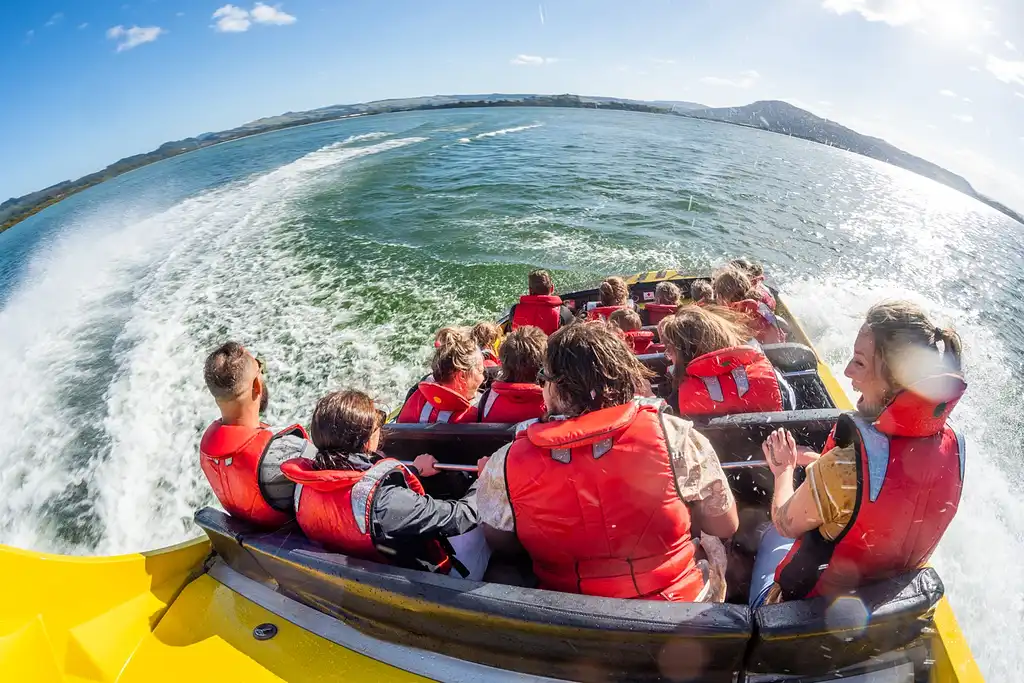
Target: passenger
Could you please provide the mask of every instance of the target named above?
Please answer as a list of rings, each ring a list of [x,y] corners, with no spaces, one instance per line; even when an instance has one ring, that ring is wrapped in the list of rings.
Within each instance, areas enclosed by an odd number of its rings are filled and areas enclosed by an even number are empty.
[[[672,374],[678,389],[678,413],[687,416],[701,416],[793,410],[796,406],[794,391],[760,349],[746,344],[750,333],[742,324],[738,315],[727,309],[689,305],[681,308],[678,314],[665,319],[661,327],[662,339],[666,345],[666,355],[672,364]]]
[[[205,361],[204,379],[221,412],[221,418],[213,422],[203,434],[200,445],[200,461],[201,467],[222,507],[233,517],[267,528],[276,528],[293,518],[293,502],[294,486],[280,474],[280,463],[312,450],[303,428],[298,424],[276,432],[259,419],[268,406],[269,397],[262,362],[236,342],[227,342],[211,353]]]
[[[487,368],[500,366],[500,361],[497,353],[502,337],[502,332],[500,326],[492,322],[480,322],[472,327],[470,334],[471,338],[477,343],[484,357],[484,367]]]
[[[751,261],[745,258],[738,258],[730,261],[730,265],[744,272],[751,280],[753,291],[758,294],[758,299],[766,304],[774,312],[776,309],[776,301],[772,293],[764,283],[764,270],[762,265]]]
[[[421,382],[407,399],[397,419],[399,423],[431,423],[435,422],[458,423],[475,422],[477,415],[476,401],[477,391],[484,380],[484,366],[483,355],[474,341],[461,331],[452,330],[444,334],[441,346],[435,349],[431,377]]]
[[[605,279],[600,286],[600,305],[589,309],[588,316],[589,320],[606,319],[613,311],[623,308],[633,308],[634,304],[630,298],[628,287],[622,278],[614,276]]]
[[[690,290],[690,297],[693,303],[699,306],[709,305],[715,303],[714,292],[711,283],[705,280],[696,280],[691,283]]]
[[[516,423],[541,417],[546,413],[542,388],[536,383],[537,373],[541,368],[547,344],[547,337],[542,330],[533,326],[525,326],[516,329],[506,337],[499,351],[502,369],[500,379],[494,382],[482,395],[479,404],[478,421],[490,423]]]
[[[634,397],[650,374],[606,324],[588,323],[565,327],[550,337],[542,371],[538,373],[551,419],[521,424],[514,442],[497,451],[482,471],[478,496],[481,520],[492,550],[528,552],[542,589],[609,597],[701,602],[724,599],[724,548],[713,536],[730,537],[739,527],[735,501],[711,444],[686,421],[664,413],[664,403]],[[702,530],[701,546],[708,553],[708,563],[696,559],[696,529]]]
[[[575,320],[568,307],[564,305],[561,298],[554,294],[554,285],[548,272],[544,270],[533,270],[528,277],[528,295],[521,296],[518,304],[513,305],[510,317],[512,330],[525,326],[536,326],[546,334],[551,334],[560,327],[571,323]]]
[[[449,326],[440,328],[435,335],[434,344],[434,349],[439,348],[447,343],[451,339],[453,335],[466,335],[470,332],[470,328],[461,328]]]
[[[663,281],[656,284],[654,303],[646,304],[645,309],[648,315],[648,325],[656,325],[667,316],[673,314],[680,304],[681,298],[681,292],[678,286],[671,282],[667,281]]]
[[[623,333],[625,339],[635,354],[643,354],[648,353],[654,339],[653,332],[643,330],[640,316],[636,311],[628,309],[620,309],[612,312],[609,318],[609,322]]]
[[[935,326],[921,309],[909,302],[885,302],[871,308],[855,342],[853,356],[845,372],[860,395],[856,412],[843,415],[825,444],[824,455],[803,452],[789,432],[776,429],[762,447],[775,478],[772,518],[774,525],[763,533],[756,561],[750,597],[751,607],[821,595],[832,596],[918,568],[925,565],[957,510],[962,491],[965,457],[962,438],[945,423],[967,386],[961,374],[961,341],[955,332]],[[816,460],[807,470],[807,479],[794,491],[794,467],[803,460]]]
[[[436,460],[430,455],[419,455],[410,468],[379,453],[381,427],[387,417],[366,394],[351,389],[328,394],[317,403],[309,429],[317,451],[315,458],[295,458],[284,463],[280,468],[291,481],[302,486],[296,500],[296,520],[306,536],[330,549],[360,559],[447,574],[454,568],[461,577],[481,580],[490,555],[478,523],[474,484],[460,501],[439,500],[424,494],[420,478],[436,475]]]
[[[780,317],[776,316],[772,309],[758,298],[758,294],[753,291],[751,281],[745,273],[733,267],[727,267],[716,274],[712,283],[713,292],[716,303],[740,312],[749,317],[748,325],[753,331],[757,340],[762,343],[781,343],[786,341],[788,324]]]

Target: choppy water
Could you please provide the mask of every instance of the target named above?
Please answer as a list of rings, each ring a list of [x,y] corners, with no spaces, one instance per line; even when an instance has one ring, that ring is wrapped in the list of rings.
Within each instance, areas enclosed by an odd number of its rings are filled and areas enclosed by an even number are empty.
[[[909,296],[965,335],[970,390],[953,416],[970,437],[965,500],[935,559],[981,666],[991,681],[1011,680],[1024,663],[1024,537],[1021,368],[1024,270],[1021,225],[951,190],[882,163],[793,139],[720,124],[641,114],[571,110],[491,109],[376,116],[295,129],[221,145],[139,170],[64,201],[0,236],[0,542],[31,548],[89,554],[151,549],[194,535],[191,512],[213,500],[195,458],[201,430],[217,413],[202,384],[204,353],[226,338],[236,338],[268,358],[272,423],[307,421],[315,398],[329,389],[355,385],[394,404],[419,374],[437,326],[492,317],[514,300],[532,267],[549,267],[564,288],[590,283],[604,274],[670,267],[703,272],[726,258],[745,254],[764,261],[830,364],[841,371],[865,309],[882,297]]]

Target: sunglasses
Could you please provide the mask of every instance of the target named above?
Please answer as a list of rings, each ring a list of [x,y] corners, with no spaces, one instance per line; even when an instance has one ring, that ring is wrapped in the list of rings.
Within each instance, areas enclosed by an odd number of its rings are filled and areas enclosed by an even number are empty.
[[[547,374],[543,368],[538,370],[536,378],[536,382],[539,386],[543,387],[549,382],[553,383],[557,382],[557,379]]]

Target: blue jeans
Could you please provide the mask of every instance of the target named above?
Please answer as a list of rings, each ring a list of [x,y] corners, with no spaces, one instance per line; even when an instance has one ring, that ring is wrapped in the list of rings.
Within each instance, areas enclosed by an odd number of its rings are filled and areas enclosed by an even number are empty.
[[[795,543],[794,539],[782,537],[772,524],[764,531],[760,540],[753,570],[748,603],[752,610],[762,605],[774,582],[775,573],[776,569]]]

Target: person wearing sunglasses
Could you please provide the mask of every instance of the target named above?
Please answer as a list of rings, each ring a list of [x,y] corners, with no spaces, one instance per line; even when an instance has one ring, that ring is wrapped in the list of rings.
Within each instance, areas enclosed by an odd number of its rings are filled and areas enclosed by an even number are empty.
[[[738,530],[738,517],[734,499],[712,445],[687,421],[665,413],[665,404],[657,399],[637,398],[651,374],[607,323],[598,321],[563,327],[551,336],[539,376],[550,418],[519,425],[514,442],[496,452],[486,464],[479,483],[480,518],[491,548],[501,552],[527,551],[541,588],[603,597],[702,602],[724,600],[724,546],[711,536],[729,537]],[[697,554],[698,528],[702,533],[700,544],[706,559]]]
[[[402,567],[456,575],[480,581],[491,557],[478,522],[475,483],[460,500],[441,500],[425,494],[420,478],[436,475],[436,458],[423,453],[409,466],[381,454],[381,428],[387,417],[363,391],[345,390],[326,395],[317,403],[310,425],[310,434],[317,451],[315,458],[296,458],[281,465],[282,473],[296,484],[296,521],[307,537],[330,550],[358,558]]]
[[[260,420],[268,405],[269,395],[266,383],[264,363],[237,342],[227,342],[212,352],[205,361],[204,379],[220,410],[221,416],[207,428],[200,441],[200,461],[201,467],[222,507],[232,516],[265,528],[277,528],[294,517],[293,504],[294,485],[281,474],[280,465],[286,460],[313,450],[305,431],[299,424],[276,431]]]

